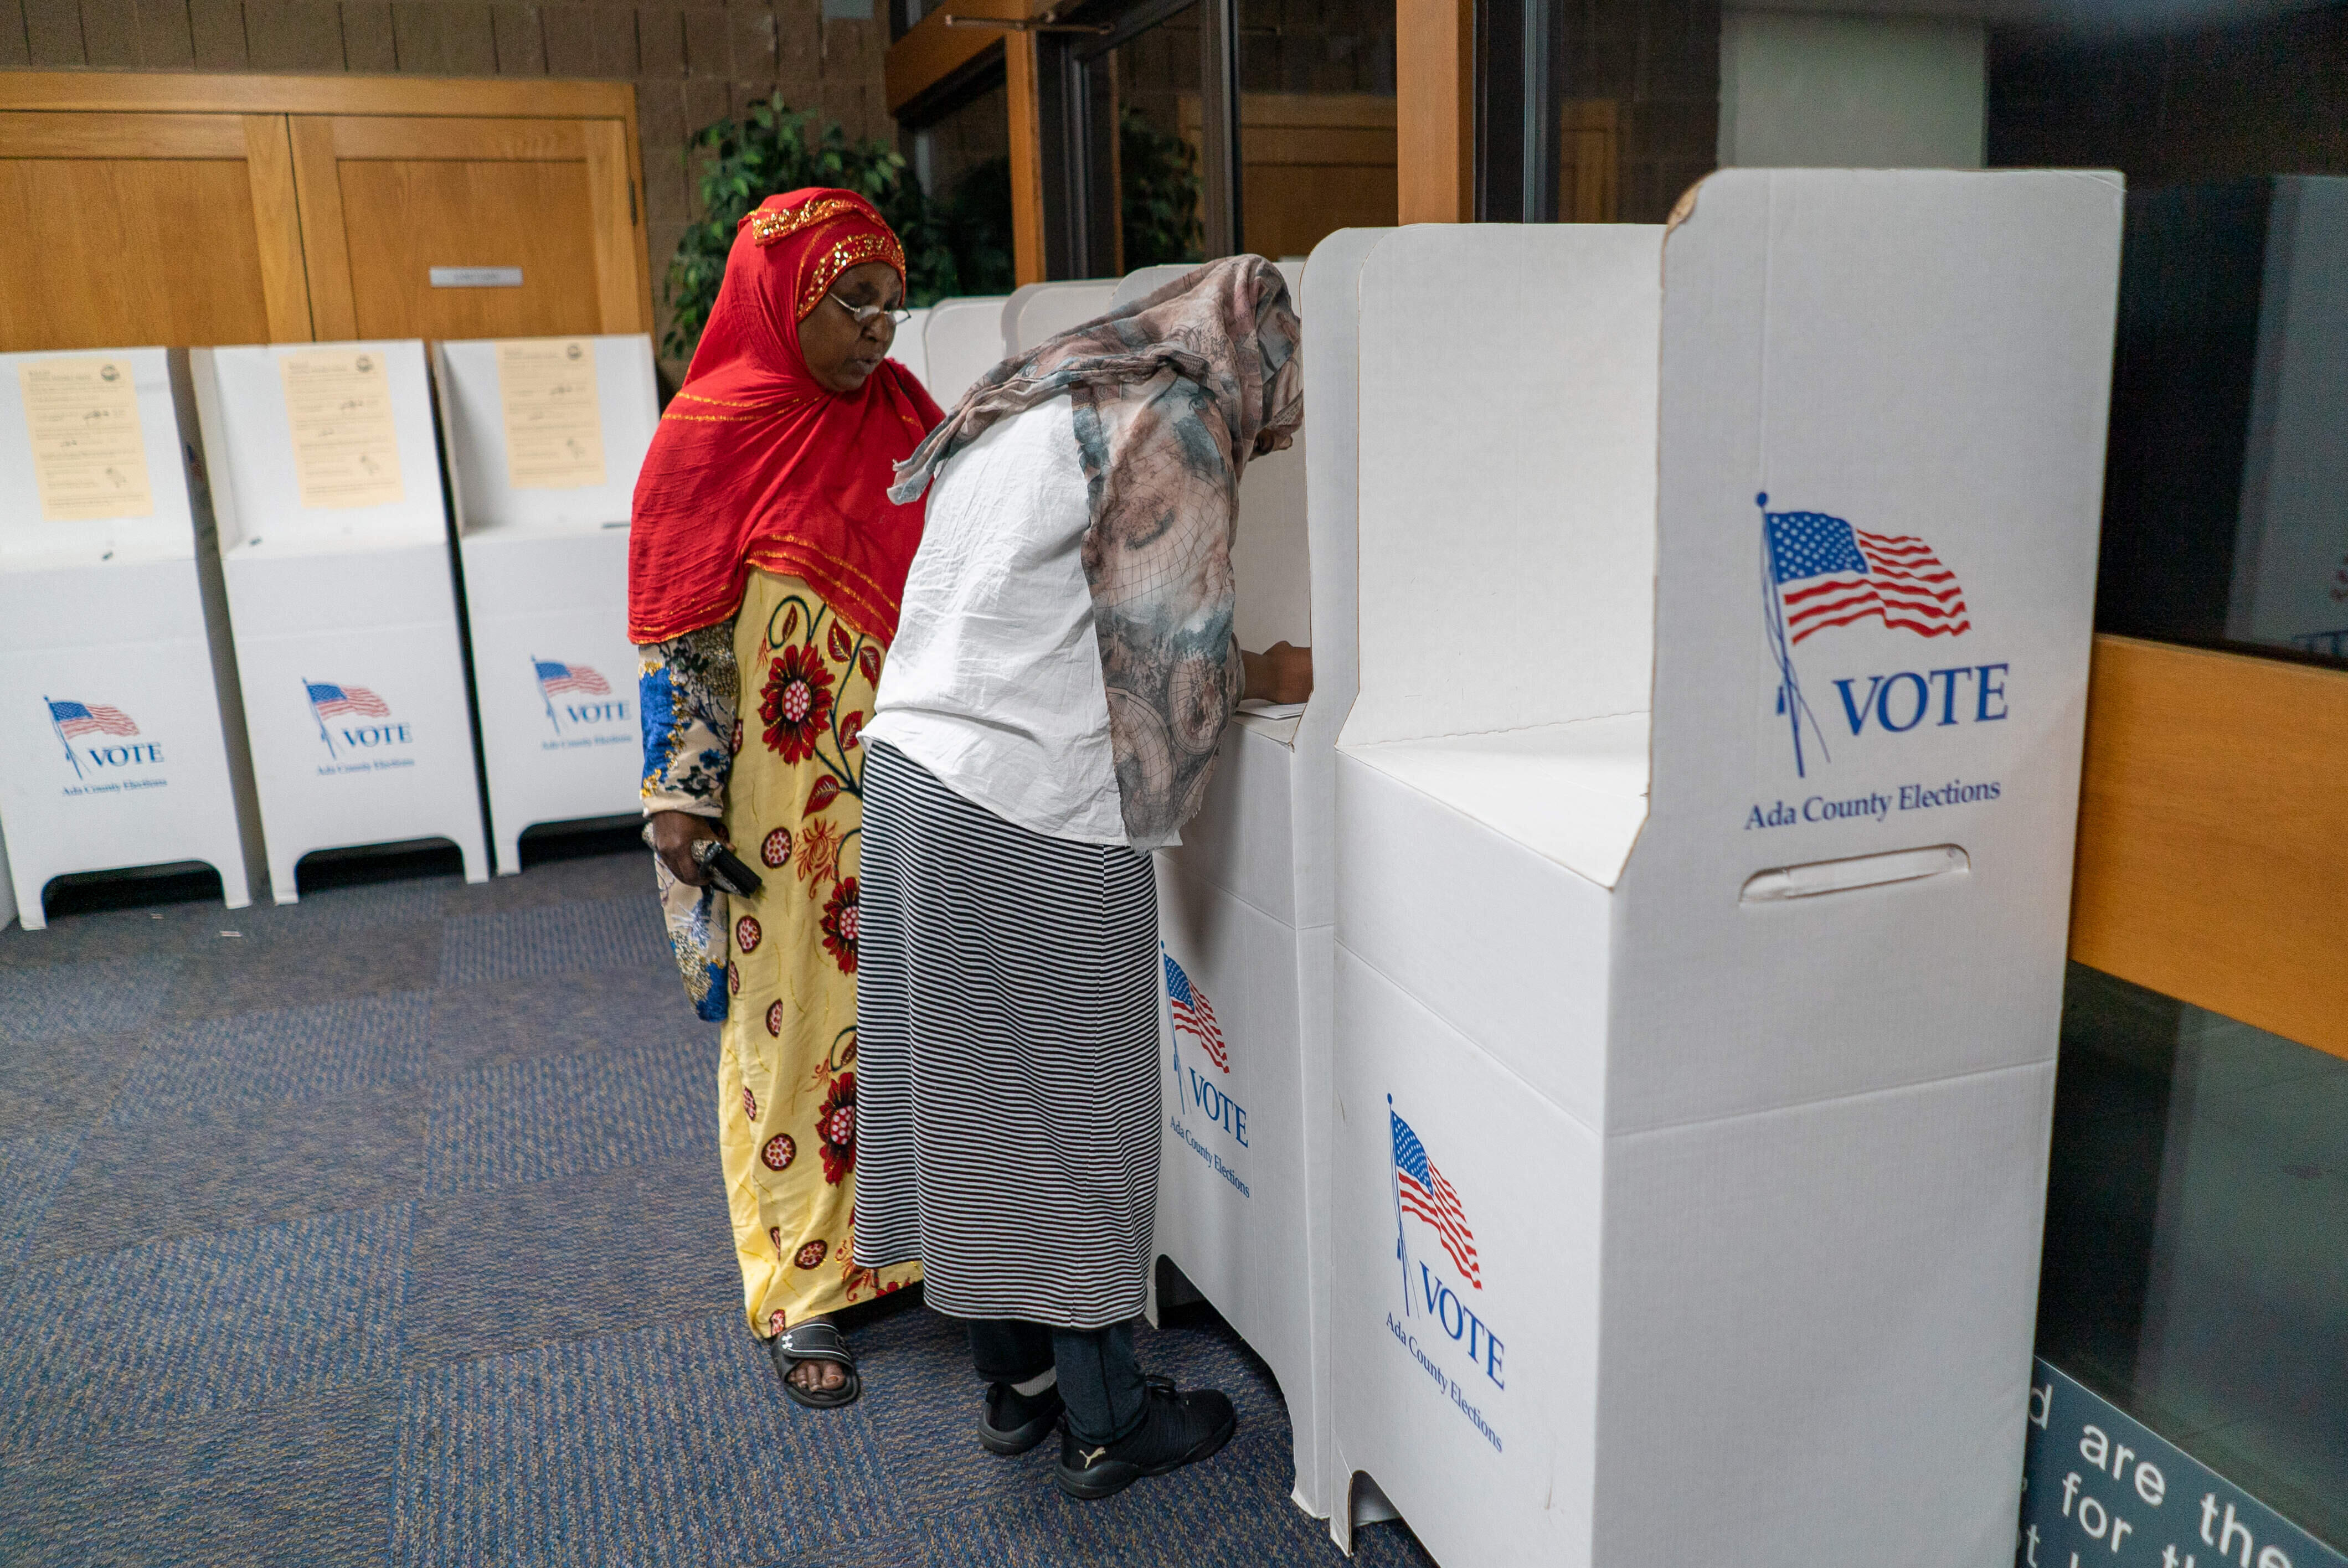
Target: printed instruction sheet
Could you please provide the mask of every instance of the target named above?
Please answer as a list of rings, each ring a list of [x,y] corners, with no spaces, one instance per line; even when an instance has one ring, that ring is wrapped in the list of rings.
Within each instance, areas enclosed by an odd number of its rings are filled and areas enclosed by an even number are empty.
[[[560,489],[602,486],[605,475],[593,343],[578,338],[500,341],[496,347],[509,481],[512,489]]]
[[[386,367],[381,356],[367,350],[334,350],[287,354],[280,362],[302,507],[305,508],[346,509],[396,504],[405,497]]]
[[[17,367],[37,491],[45,521],[66,522],[152,516],[153,504],[131,366],[119,359],[90,357],[22,362]]]

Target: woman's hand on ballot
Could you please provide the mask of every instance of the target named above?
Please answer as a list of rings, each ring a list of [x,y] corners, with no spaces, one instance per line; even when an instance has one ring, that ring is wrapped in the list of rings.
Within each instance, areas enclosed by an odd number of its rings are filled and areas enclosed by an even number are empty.
[[[1242,697],[1275,704],[1299,703],[1307,700],[1313,689],[1311,648],[1298,648],[1283,641],[1259,653],[1241,651],[1245,684]]]
[[[694,859],[693,847],[697,840],[723,837],[717,824],[711,819],[679,811],[654,812],[650,817],[654,852],[664,865],[678,880],[695,887],[707,885],[705,869]]]

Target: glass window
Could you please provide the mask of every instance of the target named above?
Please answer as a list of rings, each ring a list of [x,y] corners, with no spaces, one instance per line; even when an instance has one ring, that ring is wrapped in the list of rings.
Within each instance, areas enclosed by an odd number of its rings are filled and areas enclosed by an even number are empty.
[[[941,295],[981,296],[1008,293],[1014,287],[1011,199],[1007,92],[998,70],[992,85],[943,116],[911,133],[908,157],[954,263],[951,283],[937,290]]]
[[[2348,50],[2348,8],[2335,5],[2208,27],[2209,10],[2181,11],[2186,26],[2113,34],[2033,26],[1990,30],[1988,145],[1992,165],[2117,168],[2129,184],[2110,427],[2097,626],[2106,631],[2348,664],[2348,103],[2341,80],[2309,65]]]
[[[1245,250],[1276,259],[1304,257],[1326,235],[1343,227],[1390,226],[1398,220],[1396,107],[1395,79],[1395,8],[1393,0],[1241,0],[1240,46],[1241,244]],[[1196,138],[1196,99],[1185,107],[1185,135]]]
[[[2348,1061],[2073,964],[2065,991],[2038,1325],[2038,1354],[2333,1546],[2348,1548]]]

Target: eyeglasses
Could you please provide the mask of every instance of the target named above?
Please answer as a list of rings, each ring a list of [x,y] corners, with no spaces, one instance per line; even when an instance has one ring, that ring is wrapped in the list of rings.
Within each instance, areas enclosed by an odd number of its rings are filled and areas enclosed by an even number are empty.
[[[850,313],[860,330],[868,329],[885,319],[891,333],[910,318],[911,311],[901,307],[887,307],[878,304],[854,305],[842,299],[836,293],[828,293],[826,297]]]

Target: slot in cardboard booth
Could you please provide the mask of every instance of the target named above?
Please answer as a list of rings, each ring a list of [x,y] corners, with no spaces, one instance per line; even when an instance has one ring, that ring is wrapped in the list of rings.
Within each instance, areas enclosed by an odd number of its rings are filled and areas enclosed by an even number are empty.
[[[637,335],[438,343],[432,353],[458,538],[488,790],[490,837],[500,874],[519,872],[520,834],[535,824],[636,814],[639,808],[641,729],[635,705],[636,653],[626,634],[628,523],[634,484],[660,415],[649,336]]]
[[[468,882],[489,876],[448,538],[423,345],[411,341],[197,349],[192,365],[273,896],[281,904],[296,899],[295,866],[304,855],[324,848],[445,838],[460,849]]]
[[[15,907],[28,930],[45,927],[43,887],[62,874],[198,861],[217,869],[229,908],[250,904],[250,813],[240,814],[241,721],[235,712],[236,671],[225,643],[220,574],[199,472],[191,477],[193,416],[184,358],[161,347],[0,355],[0,598],[9,609],[0,626],[0,795]]]
[[[1242,477],[1233,552],[1237,635],[1250,651],[1283,641],[1313,648],[1316,686],[1306,704],[1281,709],[1243,708],[1226,730],[1206,798],[1175,845],[1155,855],[1169,1027],[1155,1245],[1272,1368],[1288,1407],[1295,1453],[1294,1501],[1318,1517],[1343,1501],[1333,1490],[1327,1329],[1330,1002],[1334,908],[1334,741],[1353,695],[1354,294],[1360,262],[1384,231],[1344,231],[1324,241],[1308,263],[1282,266],[1304,328],[1306,426],[1291,449],[1251,460]],[[1177,265],[1144,269],[1128,277],[1105,309],[1123,308],[1196,268]]]
[[[949,297],[930,307],[922,330],[923,365],[917,371],[936,401],[950,412],[973,384],[1006,356],[1002,319],[1005,296]]]
[[[1729,170],[1700,184],[1675,226],[1418,226],[1394,232],[1369,255],[1360,283],[1359,693],[1338,742],[1333,1314],[1338,1471],[1369,1475],[1442,1563],[2002,1565],[2013,1558],[2089,643],[2122,200],[2116,175]],[[1455,303],[1465,277],[1500,331],[1463,333]]]

